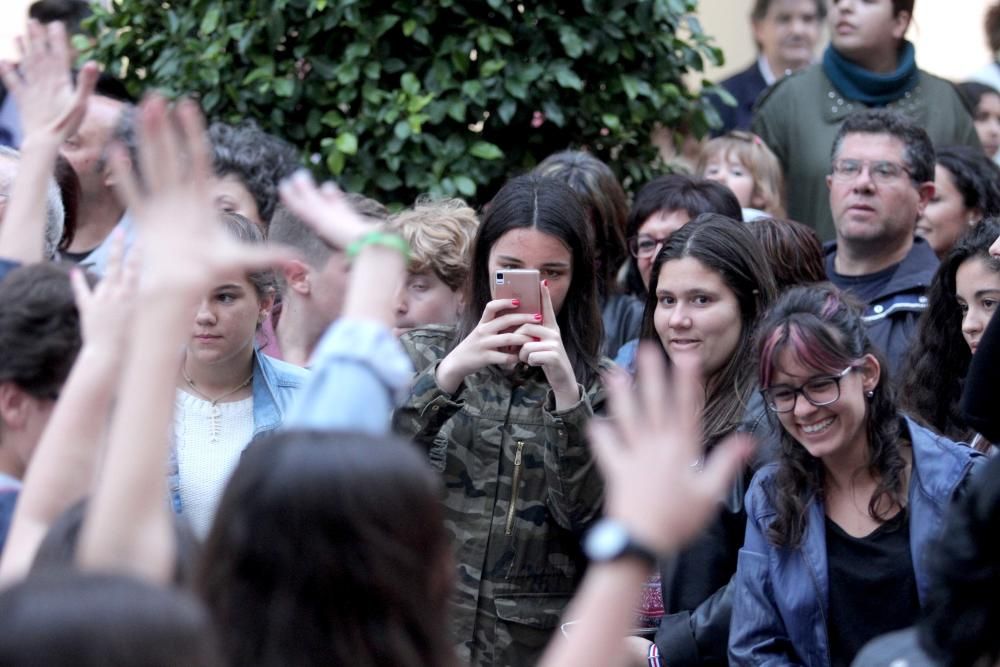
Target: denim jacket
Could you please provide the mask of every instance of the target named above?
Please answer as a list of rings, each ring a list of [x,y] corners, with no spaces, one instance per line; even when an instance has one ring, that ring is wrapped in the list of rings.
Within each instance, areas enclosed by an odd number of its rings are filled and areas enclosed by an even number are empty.
[[[252,389],[254,429],[253,434],[254,439],[278,428],[282,423],[284,415],[298,391],[304,384],[309,374],[308,370],[267,356],[254,351]],[[178,514],[183,514],[180,490],[179,468],[176,453],[175,445],[172,445],[169,459],[168,484],[172,509]]]
[[[812,667],[829,667],[831,663],[827,630],[828,583],[824,512],[821,500],[814,498],[807,507],[808,518],[805,533],[799,546],[794,548],[778,548],[767,540],[766,529],[777,514],[769,498],[777,465],[771,464],[761,469],[752,482],[746,498],[747,522],[745,542],[740,552],[735,584],[729,646],[730,664],[734,666],[805,665]],[[912,445],[913,465],[908,495],[908,510],[910,514],[910,548],[920,604],[925,604],[928,587],[925,565],[928,545],[940,535],[945,512],[951,500],[960,493],[972,471],[986,461],[985,457],[964,445],[955,443],[928,430],[905,417]]]

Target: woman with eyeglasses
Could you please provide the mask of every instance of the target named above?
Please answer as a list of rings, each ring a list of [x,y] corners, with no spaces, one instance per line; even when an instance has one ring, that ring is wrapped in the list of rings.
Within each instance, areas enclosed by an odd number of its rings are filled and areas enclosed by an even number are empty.
[[[664,242],[676,231],[689,221],[704,213],[718,213],[738,221],[742,220],[742,210],[736,196],[725,186],[716,182],[681,174],[670,174],[654,179],[639,190],[635,197],[626,222],[626,238],[631,257],[625,278],[625,287],[627,292],[645,300],[651,276],[653,261]]]
[[[883,360],[866,335],[861,306],[829,284],[791,289],[781,297],[758,328],[759,378],[765,402],[782,427],[778,460],[758,471],[747,494],[747,528],[735,578],[729,650],[731,665],[783,664],[847,666],[865,643],[876,636],[913,625],[926,599],[928,585],[925,566],[925,551],[939,534],[942,518],[951,500],[962,491],[972,471],[986,460],[977,452],[935,434],[899,414]]]

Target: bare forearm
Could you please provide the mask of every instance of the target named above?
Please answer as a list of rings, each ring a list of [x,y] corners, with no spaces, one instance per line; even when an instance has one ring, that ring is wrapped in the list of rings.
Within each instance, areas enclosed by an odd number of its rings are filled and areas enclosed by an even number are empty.
[[[371,320],[383,323],[388,327],[393,327],[397,291],[405,276],[406,264],[405,257],[396,249],[372,244],[363,248],[352,265],[349,285],[342,316],[352,319]]]
[[[618,561],[591,565],[573,601],[565,613],[564,620],[576,621],[565,637],[557,634],[550,643],[538,667],[593,667],[621,664],[625,637],[630,631],[630,620],[638,602],[642,584],[651,572],[640,560],[623,559]]]
[[[44,244],[47,215],[47,191],[53,172],[60,144],[57,137],[47,136],[29,136],[22,145],[18,169],[4,221],[0,228],[0,257],[28,264],[44,260]]]
[[[65,510],[90,492],[103,448],[104,436],[117,379],[118,364],[112,351],[101,350],[85,345],[80,352],[37,448],[27,472],[0,568],[0,580],[7,582],[19,579],[28,571],[38,546],[54,520]]]
[[[119,399],[112,422],[106,461],[99,486],[90,504],[80,542],[77,561],[85,568],[122,570],[160,582],[169,581],[175,551],[168,505],[165,467],[170,445],[169,434],[181,348],[192,317],[191,308],[163,295],[161,304],[139,310],[133,330],[133,340],[147,342],[143,345],[133,345],[123,373]]]

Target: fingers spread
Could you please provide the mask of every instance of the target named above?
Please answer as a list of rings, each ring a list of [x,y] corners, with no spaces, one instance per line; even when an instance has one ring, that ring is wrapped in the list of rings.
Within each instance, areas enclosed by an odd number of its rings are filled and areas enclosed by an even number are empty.
[[[617,473],[622,469],[621,455],[621,447],[616,429],[609,420],[594,417],[588,424],[587,428],[591,450],[599,467],[608,483],[612,485],[619,482]],[[627,484],[627,479],[621,481]]]
[[[717,499],[723,497],[733,480],[746,463],[753,451],[755,443],[749,436],[741,434],[734,434],[715,447],[698,479],[703,495],[712,499]]]
[[[605,390],[608,396],[609,413],[614,420],[621,435],[621,439],[626,448],[636,442],[645,429],[644,417],[640,410],[631,388],[631,379],[627,373],[618,367],[610,371],[605,372],[604,377]]]
[[[15,98],[19,95],[23,84],[22,78],[15,65],[7,60],[0,63],[0,78],[7,89]]]
[[[666,425],[666,421],[674,416],[675,408],[672,404],[668,380],[668,372],[661,345],[649,341],[643,341],[637,351],[637,368],[639,380],[638,387],[642,408],[648,418],[650,427],[658,431],[662,430]]]
[[[178,128],[183,139],[183,146],[187,154],[189,172],[187,178],[196,186],[204,186],[212,175],[211,158],[211,148],[208,140],[203,113],[194,101],[189,99],[183,99],[178,103],[175,113],[178,123]]]
[[[79,310],[83,311],[85,310],[91,296],[91,290],[82,269],[75,267],[70,272],[70,280],[76,303]]]
[[[132,167],[131,160],[125,147],[121,144],[116,142],[109,147],[109,165],[114,181],[114,187],[126,208],[135,211],[142,208],[143,200],[140,188]]]

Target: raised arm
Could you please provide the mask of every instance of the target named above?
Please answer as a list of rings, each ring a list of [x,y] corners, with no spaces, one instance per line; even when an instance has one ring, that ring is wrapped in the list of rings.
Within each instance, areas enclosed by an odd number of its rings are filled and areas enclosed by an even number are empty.
[[[121,358],[129,340],[125,334],[135,291],[137,270],[134,257],[122,268],[121,261],[124,247],[119,237],[112,246],[106,277],[91,291],[81,271],[74,271],[72,278],[81,324],[83,344],[33,456],[24,481],[0,567],[0,582],[11,583],[23,577],[30,568],[38,547],[54,520],[64,511],[91,491],[103,448],[111,405],[117,386]]]
[[[606,516],[623,526],[636,543],[661,556],[675,551],[698,535],[714,513],[729,486],[751,451],[750,443],[737,435],[718,447],[701,470],[691,465],[699,459],[701,446],[697,369],[674,364],[673,382],[668,384],[661,354],[652,347],[643,347],[639,350],[639,392],[633,397],[623,372],[612,374],[606,379],[612,420],[592,420],[590,428],[591,444],[606,481]],[[578,592],[564,617],[577,622],[567,637],[554,637],[539,665],[543,667],[575,667],[620,664],[634,609],[643,582],[652,571],[652,563],[632,555],[609,561],[592,563]]]
[[[28,264],[48,259],[45,255],[45,227],[47,216],[47,190],[52,178],[57,157],[61,144],[78,129],[86,111],[87,100],[93,90],[98,73],[95,63],[87,63],[80,72],[75,87],[70,70],[72,57],[64,27],[58,21],[44,26],[34,21],[28,23],[27,35],[18,41],[21,58],[19,69],[9,62],[0,63],[0,74],[7,89],[16,101],[24,133],[18,170],[0,230],[0,258]],[[49,239],[50,244],[57,244],[60,239]]]
[[[379,434],[388,432],[390,414],[396,402],[396,396],[412,376],[412,365],[392,332],[396,293],[405,276],[408,249],[402,238],[363,221],[333,184],[327,183],[318,189],[307,172],[300,172],[283,184],[281,190],[283,202],[330,244],[354,255],[345,305],[340,318],[325,333],[315,351],[311,365],[313,372],[284,420],[284,428],[315,428],[359,430]]]
[[[129,335],[133,343],[126,354],[109,435],[107,453],[98,486],[88,506],[77,555],[81,568],[121,571],[160,582],[170,580],[176,547],[167,497],[166,466],[181,348],[188,337],[199,298],[226,272],[258,269],[286,258],[288,254],[263,248],[247,248],[230,238],[219,223],[206,188],[211,173],[209,153],[201,113],[191,101],[182,101],[169,113],[164,99],[152,96],[142,106],[139,119],[140,161],[145,187],[141,191],[122,148],[113,151],[112,167],[123,197],[136,220],[143,249],[143,269],[135,315]]]

